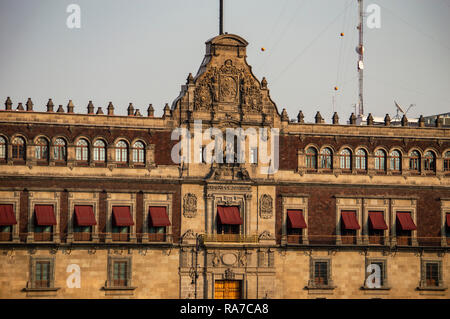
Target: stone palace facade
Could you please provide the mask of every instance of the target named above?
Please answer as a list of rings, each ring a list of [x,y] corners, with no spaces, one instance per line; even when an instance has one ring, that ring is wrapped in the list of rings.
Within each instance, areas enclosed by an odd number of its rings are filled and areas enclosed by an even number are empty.
[[[450,270],[450,129],[443,126],[439,117],[431,127],[422,120],[412,127],[404,117],[400,125],[393,125],[387,115],[383,125],[374,124],[371,115],[363,125],[357,125],[354,115],[340,124],[336,112],[330,124],[326,124],[318,111],[314,123],[305,123],[301,110],[296,121],[289,119],[286,110],[279,111],[270,96],[266,79],[257,80],[246,60],[247,41],[236,35],[223,34],[206,41],[206,53],[196,77],[190,74],[171,107],[165,104],[163,117],[155,117],[152,105],[144,116],[130,104],[127,116],[115,115],[112,102],[105,111],[89,103],[86,114],[75,113],[73,103],[57,108],[50,99],[45,112],[34,112],[31,99],[13,108],[9,98],[0,114],[0,298],[413,298],[449,298]],[[260,160],[261,150],[248,147],[240,151],[245,157],[245,163],[206,163],[200,154],[206,145],[204,141],[188,155],[200,157],[200,161],[187,160],[175,164],[170,153],[178,141],[170,138],[176,128],[193,129],[195,120],[201,120],[203,130],[213,127],[225,132],[226,128],[269,129],[264,139],[274,144],[271,129],[278,129],[279,159],[267,164]],[[260,169],[275,164],[279,168],[273,173]]]

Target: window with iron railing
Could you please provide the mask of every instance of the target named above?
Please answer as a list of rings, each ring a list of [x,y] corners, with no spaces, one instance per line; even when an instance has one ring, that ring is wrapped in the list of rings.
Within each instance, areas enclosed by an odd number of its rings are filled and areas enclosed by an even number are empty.
[[[8,241],[12,240],[12,226],[10,225],[3,225],[5,226],[0,226],[0,241]]]
[[[34,240],[37,241],[52,241],[53,237],[53,226],[48,225],[44,226],[35,225],[34,230]]]
[[[115,224],[112,228],[112,240],[115,241],[127,241],[129,240],[129,236],[130,228],[129,226],[115,226]]]

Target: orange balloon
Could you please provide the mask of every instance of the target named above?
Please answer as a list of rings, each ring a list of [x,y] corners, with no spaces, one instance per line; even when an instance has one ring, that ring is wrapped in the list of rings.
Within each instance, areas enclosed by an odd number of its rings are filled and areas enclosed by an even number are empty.
[[[261,51],[265,51],[265,48],[263,47],[262,46]]]
[[[337,91],[338,89],[337,85],[336,87],[335,85],[334,90]]]

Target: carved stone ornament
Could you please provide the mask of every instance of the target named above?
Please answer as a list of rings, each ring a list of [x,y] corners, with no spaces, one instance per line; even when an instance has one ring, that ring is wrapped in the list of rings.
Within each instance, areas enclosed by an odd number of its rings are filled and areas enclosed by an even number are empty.
[[[196,235],[192,229],[187,230],[182,236],[183,240],[192,239],[196,239]]]
[[[265,194],[260,197],[260,217],[264,219],[267,219],[272,218],[273,214],[273,200],[271,196],[266,194]]]
[[[270,240],[274,239],[274,238],[270,232],[266,230],[267,231],[263,231],[259,236],[259,240]]]
[[[192,218],[196,216],[197,208],[197,196],[191,193],[187,193],[189,194],[185,194],[183,201],[183,209],[184,207],[183,215],[188,218]]]

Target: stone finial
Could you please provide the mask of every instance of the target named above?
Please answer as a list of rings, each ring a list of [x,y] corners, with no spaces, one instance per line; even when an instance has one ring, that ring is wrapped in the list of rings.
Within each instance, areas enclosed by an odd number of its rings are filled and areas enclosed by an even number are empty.
[[[302,123],[303,125],[304,121],[304,115],[301,110],[300,110],[297,116],[297,119],[298,123]]]
[[[351,113],[351,115],[349,119],[349,124],[354,125],[356,125],[356,117],[354,113]]]
[[[320,124],[324,123],[324,120],[319,111],[318,111],[315,116],[315,122],[316,124]]]
[[[168,103],[166,103],[164,109],[164,117],[170,117],[171,113],[171,111]]]
[[[104,115],[104,114],[101,107],[98,107],[98,109],[96,113],[96,115]]]
[[[265,77],[263,77],[261,83],[261,89],[267,89],[267,81]]]
[[[442,128],[443,122],[443,118],[439,115],[438,115],[435,121],[435,126],[440,128],[441,126]]]
[[[92,102],[93,101],[89,101],[87,108],[88,112],[88,114],[94,114],[94,106]]]
[[[68,104],[67,105],[67,113],[74,113],[74,105],[72,101],[73,100],[69,100]]]
[[[21,102],[18,104],[18,106],[16,110],[20,111],[24,111],[24,108]]]
[[[408,120],[406,116],[407,115],[403,115],[402,119],[401,120],[401,126],[408,126]]]
[[[289,121],[288,113],[287,112],[285,108],[283,108],[281,115],[281,120],[284,121]]]
[[[371,113],[370,112],[367,118],[367,125],[374,125],[374,119]]]
[[[64,113],[64,109],[62,105],[59,105],[58,110],[57,108],[57,113]]]
[[[384,122],[385,126],[390,126],[391,122],[391,118],[390,118],[389,114],[386,114],[385,119],[384,117]]]
[[[192,73],[188,73],[190,74],[188,75],[186,84],[194,84],[194,79],[192,75]]]
[[[12,110],[12,102],[10,98],[11,97],[7,97],[6,101],[5,102],[5,110]]]
[[[149,104],[148,109],[147,107],[147,111],[148,117],[154,117],[154,109],[152,105],[153,104]]]
[[[337,112],[334,112],[332,119],[332,123],[335,124],[339,124],[339,117]]]
[[[129,103],[129,105],[127,109],[128,113],[128,116],[133,116],[134,114],[134,108],[132,103]]]
[[[420,115],[418,122],[420,128],[421,127],[425,127],[425,120],[423,116],[424,115]]]
[[[134,116],[138,116],[141,117],[142,116],[139,109],[136,109],[134,115]]]
[[[107,107],[107,114],[110,115],[114,115],[114,107],[111,101],[110,101]]]
[[[29,111],[33,111],[33,103],[31,99],[32,98],[28,98],[27,102],[26,103],[26,110]]]
[[[47,112],[51,112],[55,111],[53,109],[54,105],[52,99],[50,98],[46,106],[47,106]]]

